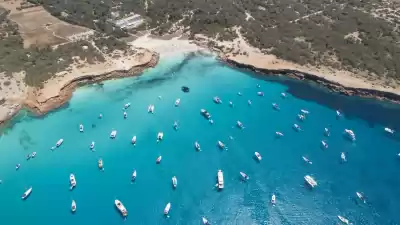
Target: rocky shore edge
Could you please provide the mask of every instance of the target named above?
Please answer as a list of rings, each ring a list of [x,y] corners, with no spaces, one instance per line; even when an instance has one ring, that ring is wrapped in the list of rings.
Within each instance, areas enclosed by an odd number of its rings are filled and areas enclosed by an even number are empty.
[[[400,96],[394,93],[377,90],[367,89],[361,88],[347,87],[339,83],[331,81],[319,76],[312,74],[290,69],[274,69],[258,68],[252,65],[240,63],[234,60],[222,56],[219,56],[220,61],[231,67],[240,69],[249,70],[256,73],[269,76],[274,75],[283,75],[287,77],[299,80],[304,80],[313,82],[318,84],[332,91],[343,95],[350,96],[357,96],[365,98],[371,98],[381,100],[386,100],[398,104],[400,103]]]

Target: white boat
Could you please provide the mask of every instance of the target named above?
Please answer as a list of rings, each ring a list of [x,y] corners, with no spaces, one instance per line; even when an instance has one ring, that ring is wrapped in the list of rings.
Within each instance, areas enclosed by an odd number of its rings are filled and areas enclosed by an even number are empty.
[[[218,147],[222,150],[225,149],[225,144],[224,144],[220,141],[217,142]]]
[[[242,123],[243,122],[237,121],[237,124],[236,124],[238,128],[243,129],[244,127]]]
[[[245,180],[249,179],[248,175],[243,172],[240,172],[240,174],[243,180],[244,179]]]
[[[355,134],[352,130],[348,129],[345,129],[344,132],[347,138],[348,138],[353,141],[357,140],[356,139]]]
[[[100,158],[98,161],[98,167],[100,170],[104,170],[103,164],[103,160]]]
[[[234,106],[232,101],[229,101],[229,106],[233,108]]]
[[[79,126],[79,130],[80,132],[84,132],[84,127],[81,123]]]
[[[218,170],[217,177],[217,181],[218,181],[217,185],[219,189],[223,189],[224,187],[224,181],[223,174],[222,170]]]
[[[285,135],[282,133],[277,131],[276,133],[275,131],[276,136],[279,137],[283,137]]]
[[[281,95],[282,98],[286,98],[287,97],[286,93],[282,92]]]
[[[387,132],[391,134],[394,134],[395,131],[393,129],[385,127],[384,129],[386,133]]]
[[[338,214],[338,218],[342,223],[346,224],[350,224],[349,220],[339,215]]]
[[[171,207],[171,203],[170,202],[168,203],[167,204],[164,209],[164,215],[168,215]]]
[[[202,217],[202,223],[205,225],[209,225],[209,224],[208,220],[204,217]]]
[[[300,112],[306,115],[309,114],[309,111],[303,109],[299,110],[302,111]]]
[[[213,101],[217,104],[221,104],[222,102],[222,100],[217,96],[216,95],[213,99]]]
[[[36,156],[37,152],[33,152],[31,155],[31,158],[34,158]]]
[[[114,139],[115,137],[116,139],[117,131],[116,130],[112,130],[112,132],[110,134],[110,138]]]
[[[311,176],[307,175],[303,177],[305,178],[304,179],[307,184],[312,188],[316,187],[318,185],[316,181]]]
[[[76,185],[77,184],[74,174],[71,173],[70,176],[70,189],[72,190]]]
[[[209,121],[210,124],[214,124],[214,122],[211,118]]]
[[[196,150],[199,151],[201,151],[200,144],[196,141],[194,145]]]
[[[162,98],[161,94],[159,97],[158,95],[158,99],[161,100]]]
[[[252,101],[250,100],[248,100],[248,105],[252,105]]]
[[[62,144],[64,140],[62,139],[58,140],[56,143],[56,147],[60,147]]]
[[[337,117],[341,117],[342,115],[342,113],[338,110],[336,110],[336,113]]]
[[[311,164],[312,164],[312,161],[311,161],[307,158],[304,156],[302,156],[302,158],[306,163]]]
[[[134,135],[131,141],[132,144],[135,145],[136,145],[137,137],[135,136]]]
[[[297,124],[294,124],[293,127],[294,130],[297,131],[301,131],[301,127]]]
[[[124,105],[124,109],[126,109],[130,107],[131,103],[127,103]]]
[[[131,178],[133,182],[135,180],[137,175],[137,171],[135,169],[132,174],[132,178]]]
[[[298,113],[297,117],[300,121],[304,121],[306,119],[305,115],[299,114]]]
[[[161,141],[163,138],[163,134],[164,136],[163,132],[159,132],[157,136],[157,142]]]
[[[272,103],[272,105],[273,109],[278,110],[280,110],[279,105],[275,103]]]
[[[321,141],[321,146],[326,149],[329,147],[327,143],[325,141]]]
[[[160,156],[156,159],[156,163],[159,164],[161,162],[162,158],[162,156]]]
[[[16,164],[16,170],[18,170],[20,168],[21,164]]]
[[[172,182],[173,188],[176,188],[178,183],[176,176],[173,176],[172,178]]]
[[[102,113],[101,115],[100,113],[98,118],[101,119],[103,117]]]
[[[330,130],[328,128],[324,128],[324,134],[327,138],[328,137],[330,136]]]
[[[73,200],[72,199],[71,210],[73,212],[77,211],[76,210],[76,202]]]
[[[176,99],[175,103],[175,107],[178,107],[180,103],[180,99],[178,99],[180,98]]]
[[[120,212],[123,217],[126,217],[128,214],[128,212],[122,203],[121,201],[120,203],[120,201],[116,199],[115,201],[115,205]]]
[[[358,192],[356,192],[357,197],[362,201],[365,203],[366,203],[366,201],[362,193]]]
[[[127,117],[127,112],[124,112],[123,115],[124,119],[128,118]]]
[[[237,93],[238,96],[242,96],[242,93],[240,92]]]
[[[154,110],[155,106],[151,104],[148,106],[148,113],[154,113]]]
[[[276,203],[276,196],[273,194],[271,198],[271,204],[275,205]]]
[[[260,96],[264,96],[264,92],[257,92],[257,95]]]
[[[95,146],[95,142],[93,140],[90,145],[90,149],[92,149],[93,150]]]
[[[29,188],[29,189],[24,192],[21,198],[23,200],[27,199],[31,193],[32,191],[32,187]]]
[[[253,153],[255,154],[255,158],[256,157],[258,161],[261,161],[262,159],[261,155],[257,152]]]
[[[347,161],[346,156],[344,152],[341,153],[341,158],[342,162],[346,162]]]
[[[203,116],[207,119],[210,119],[211,117],[210,113],[208,113],[205,109],[201,109],[200,111]]]

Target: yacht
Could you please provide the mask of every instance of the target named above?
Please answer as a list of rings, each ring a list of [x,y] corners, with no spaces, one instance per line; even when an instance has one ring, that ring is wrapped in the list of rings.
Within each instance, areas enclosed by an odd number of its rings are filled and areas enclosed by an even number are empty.
[[[344,152],[341,153],[341,158],[342,162],[346,162],[347,161],[346,156]]]
[[[255,158],[256,157],[258,161],[261,161],[262,159],[261,155],[257,152],[253,153],[255,154]]]
[[[312,161],[311,161],[307,158],[304,156],[302,156],[302,159],[307,163],[311,165],[312,163]]]
[[[154,110],[155,106],[151,104],[148,106],[148,113],[154,113]]]
[[[357,197],[362,201],[365,203],[366,203],[366,201],[362,193],[358,192],[356,192]]]
[[[171,207],[171,203],[170,202],[168,203],[167,204],[164,209],[164,215],[166,215],[166,217],[169,213]]]
[[[82,132],[84,131],[84,127],[81,123],[79,126],[79,131]]]
[[[209,224],[208,220],[204,217],[202,217],[202,223],[205,225],[209,225]]]
[[[297,124],[294,124],[293,127],[294,130],[297,131],[301,131],[301,127]]]
[[[112,132],[110,134],[110,138],[112,139],[116,138],[117,132],[116,130],[112,130]]]
[[[31,193],[32,191],[32,187],[29,188],[29,189],[24,192],[21,198],[23,200],[27,199]]]
[[[131,180],[134,181],[135,181],[137,174],[137,172],[135,168],[134,171],[133,171]]]
[[[177,186],[177,180],[176,176],[173,176],[172,178],[172,182],[173,188],[176,188]]]
[[[160,156],[156,159],[156,163],[159,164],[161,162],[162,158],[162,156]]]
[[[90,149],[93,150],[95,146],[95,142],[93,140],[90,145]]]
[[[37,152],[33,152],[31,155],[31,158],[35,158],[36,154],[37,154]]]
[[[298,120],[303,121],[306,119],[305,115],[299,114],[297,116]]]
[[[130,107],[131,103],[127,103],[124,105],[124,109],[126,109]]]
[[[279,112],[280,109],[278,104],[274,103],[272,105],[273,109],[278,110]]]
[[[224,181],[223,174],[222,170],[218,170],[217,177],[218,182],[217,185],[219,189],[223,189],[224,187]]]
[[[100,170],[104,170],[103,165],[103,160],[100,158],[98,161],[98,167]]]
[[[20,170],[19,169],[21,165],[22,164],[16,164],[16,170]]]
[[[348,138],[353,141],[357,140],[356,139],[355,135],[353,131],[348,129],[346,129],[345,128],[344,133],[346,136]]]
[[[345,224],[350,224],[349,220],[339,215],[338,214],[338,219]]]
[[[72,190],[76,185],[76,180],[74,174],[71,173],[70,176],[70,189]]]
[[[240,174],[243,180],[248,180],[249,179],[248,175],[243,172],[240,172]]]
[[[71,210],[73,212],[77,211],[76,210],[76,202],[73,200],[72,199]]]
[[[237,124],[236,124],[238,128],[243,129],[244,127],[242,123],[243,122],[237,121]]]
[[[124,119],[128,118],[127,117],[127,112],[124,112],[123,115]]]
[[[219,97],[215,96],[213,99],[213,101],[217,104],[221,104],[222,102],[222,101]]]
[[[62,139],[61,139],[57,141],[56,146],[56,147],[60,147],[62,144],[64,140]]]
[[[304,179],[307,184],[312,188],[316,187],[318,185],[316,181],[311,176],[307,175],[303,177],[305,178]]]
[[[282,137],[285,135],[281,132],[277,132],[279,131],[275,132],[276,136],[278,137]]]
[[[324,134],[327,138],[328,137],[330,136],[330,130],[328,128],[324,128]]]
[[[131,143],[135,146],[136,145],[137,137],[135,136],[134,135],[131,141]]]
[[[257,95],[260,96],[264,96],[264,92],[257,92]]]
[[[252,101],[250,100],[248,100],[248,105],[252,105]]]
[[[163,132],[159,132],[157,136],[157,142],[161,141],[163,138],[163,134],[164,136]]]
[[[225,149],[225,145],[220,141],[219,140],[217,144],[220,149],[223,150]]]
[[[240,92],[237,93],[238,96],[242,96],[242,93]]]
[[[327,143],[323,140],[322,142],[321,140],[321,146],[326,149],[329,147]]]
[[[232,101],[229,101],[229,105],[232,109],[234,106]]]
[[[128,214],[128,212],[122,203],[121,201],[120,203],[120,201],[116,199],[115,201],[115,205],[116,207],[120,212],[123,217],[126,217]]]
[[[205,109],[201,109],[200,112],[201,112],[201,116],[202,114],[204,118],[205,116],[206,119],[210,119],[211,117],[210,113],[208,113]]]
[[[385,127],[384,129],[386,133],[387,132],[391,134],[395,134],[393,133],[396,131],[390,128]]]
[[[201,151],[200,144],[196,141],[194,145],[196,150],[199,151]]]
[[[271,204],[275,205],[276,203],[276,196],[273,194],[271,198]]]
[[[174,126],[174,130],[178,130],[178,128],[179,126],[177,121],[174,121],[173,128]]]
[[[181,100],[179,98],[177,99],[176,99],[175,103],[175,107],[178,107],[180,103]]]
[[[281,95],[282,98],[286,98],[287,97],[286,93],[282,92]]]
[[[302,113],[306,115],[308,115],[310,112],[307,110],[302,109],[300,110],[301,112]]]

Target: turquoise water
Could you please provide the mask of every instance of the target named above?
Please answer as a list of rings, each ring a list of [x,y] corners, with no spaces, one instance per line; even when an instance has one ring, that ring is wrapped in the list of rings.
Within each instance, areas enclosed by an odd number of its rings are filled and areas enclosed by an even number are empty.
[[[0,195],[2,224],[20,225],[25,224],[94,224],[99,225],[122,224],[200,224],[203,215],[213,224],[308,224],[338,224],[337,215],[342,215],[355,224],[400,224],[400,215],[396,212],[400,207],[400,165],[396,154],[400,152],[398,136],[385,135],[383,126],[400,127],[400,108],[390,104],[335,95],[301,82],[277,78],[259,79],[252,74],[232,69],[209,57],[198,57],[186,59],[182,56],[162,61],[157,67],[146,72],[140,77],[106,82],[102,85],[89,86],[77,90],[68,105],[41,118],[26,116],[14,121],[15,125],[0,138]],[[122,201],[130,213],[125,222],[113,206],[116,198]],[[219,193],[214,187],[218,168],[224,171],[225,189]],[[314,176],[319,186],[312,191],[304,186],[303,177],[306,173]],[[343,138],[342,133],[345,128],[354,129],[358,140],[354,143]],[[215,123],[211,125],[198,113],[203,107],[212,114]],[[305,122],[296,121],[296,116],[301,108],[312,112]],[[73,191],[69,190],[69,173],[75,173],[78,185]],[[355,191],[363,192],[367,198],[367,204],[355,200]],[[31,185],[34,191],[26,201],[21,200],[22,193]],[[226,143],[229,151],[221,151],[215,146],[218,139]],[[59,138],[64,138],[64,144],[53,152],[49,150]],[[127,120],[123,119],[122,106],[131,101]],[[169,218],[163,217],[163,209],[169,201],[172,205]],[[245,171],[251,178],[245,183],[239,180],[239,171]],[[97,160],[101,157],[104,162],[105,172],[98,171]],[[69,209],[73,198],[77,203],[77,212],[73,215]],[[174,191],[171,186],[171,176],[177,176],[178,188]],[[331,137],[323,137],[323,128],[331,125]],[[255,151],[260,152],[264,159],[258,164],[253,157]],[[347,152],[348,163],[340,163],[340,152]],[[335,108],[340,108],[346,116],[336,120]],[[36,158],[27,161],[24,156],[34,151],[38,152]],[[330,147],[326,150],[320,149],[320,141],[326,139]],[[164,131],[164,140],[157,144],[156,137],[159,131]],[[136,182],[131,183],[131,173],[135,167],[138,174]],[[241,131],[234,126],[238,119],[247,127]],[[301,124],[303,132],[295,132],[292,128],[293,123]],[[119,132],[115,140],[108,139],[112,128]],[[313,165],[306,165],[301,158],[303,154],[313,161]],[[147,114],[148,104],[155,104],[155,114]],[[278,197],[276,207],[269,203],[272,193]],[[190,93],[184,93],[179,89],[183,84],[191,87]],[[224,102],[220,105],[214,104],[212,98],[218,95]],[[274,111],[271,107],[272,102],[280,103],[281,111]],[[197,139],[203,151],[195,152],[193,145]],[[137,135],[137,146],[133,147],[130,142],[133,135]],[[276,140],[274,133],[279,130],[286,135]],[[176,119],[181,127],[176,132],[172,125]],[[85,125],[85,132],[80,134],[78,127],[81,122]],[[95,153],[88,149],[92,141],[96,142]],[[282,99],[279,94],[286,91],[290,94],[287,99]],[[161,164],[156,165],[155,160],[160,155],[164,156]],[[180,107],[173,107],[176,98],[181,98]],[[265,91],[263,98],[256,95],[256,91]],[[20,171],[15,171],[16,163],[21,163]],[[234,108],[228,106],[228,100],[233,100]],[[252,99],[252,106],[247,105],[247,99]],[[103,119],[96,118],[102,113]],[[236,95],[240,91],[244,96]]]

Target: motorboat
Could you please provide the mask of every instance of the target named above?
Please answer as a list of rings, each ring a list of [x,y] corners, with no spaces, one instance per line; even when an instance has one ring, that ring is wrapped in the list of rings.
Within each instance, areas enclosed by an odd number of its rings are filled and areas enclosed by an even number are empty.
[[[346,224],[350,224],[349,220],[339,215],[338,214],[338,218],[342,223]]]
[[[243,180],[248,180],[249,178],[249,176],[243,172],[240,172],[240,174]]]
[[[232,109],[234,106],[232,101],[229,101],[229,105]]]
[[[90,149],[93,150],[95,146],[95,142],[93,140],[90,145]]]
[[[26,156],[26,160],[29,160],[31,158],[31,154],[29,154]]]
[[[74,174],[71,173],[70,176],[70,189],[72,190],[76,185],[77,184]]]
[[[210,124],[214,124],[214,120],[210,119],[209,122]]]
[[[394,130],[390,128],[385,127],[385,129],[384,127],[385,132],[392,134],[394,134],[395,130]]]
[[[166,217],[169,213],[171,207],[171,203],[170,202],[168,203],[167,204],[164,209],[164,215],[166,215]]]
[[[221,104],[222,102],[222,100],[217,96],[216,95],[213,99],[213,101],[217,104]]]
[[[161,162],[162,158],[162,156],[160,156],[156,159],[156,163],[159,164]]]
[[[304,175],[304,179],[307,184],[312,188],[316,187],[318,185],[316,181],[315,182],[314,178],[308,175],[306,175],[305,177]]]
[[[275,205],[276,203],[276,196],[273,194],[271,198],[271,204]]]
[[[262,97],[263,95],[264,97],[264,92],[257,92],[257,95]]]
[[[362,193],[358,192],[356,192],[357,197],[362,201],[365,203],[366,203],[366,201]]]
[[[342,162],[346,162],[347,161],[346,156],[344,152],[341,153],[341,158]]]
[[[200,144],[196,141],[194,145],[194,146],[197,151],[201,151]]]
[[[279,105],[276,103],[272,103],[273,110],[274,109],[279,111],[280,109]]]
[[[252,101],[250,100],[248,100],[248,105],[252,105]]]
[[[157,135],[157,142],[161,141],[163,138],[163,134],[164,136],[163,132],[159,132]]]
[[[176,188],[178,183],[176,176],[173,176],[172,179],[172,184],[173,188]]]
[[[303,109],[299,110],[302,111],[300,112],[304,114],[307,115],[310,113],[308,110]]]
[[[211,117],[210,113],[208,113],[205,109],[201,109],[200,112],[201,112],[201,116],[202,114],[204,118],[205,116],[206,119],[210,119]]]
[[[22,196],[21,199],[24,200],[28,198],[32,191],[32,187],[31,187],[25,191]]]
[[[131,180],[134,181],[135,181],[137,174],[137,172],[135,168],[134,171],[133,171]]]
[[[123,115],[124,119],[128,118],[127,117],[127,112],[124,112]]]
[[[124,109],[126,109],[130,107],[131,103],[127,103],[124,105]]]
[[[324,128],[324,134],[327,138],[328,137],[330,136],[330,130],[328,128]]]
[[[202,217],[202,223],[205,225],[209,225],[209,224],[208,220],[204,217]]]
[[[323,140],[322,142],[321,140],[321,146],[326,149],[329,147],[327,143]]]
[[[180,103],[181,100],[179,98],[177,99],[176,99],[175,103],[175,107],[178,107]]]
[[[342,113],[338,110],[336,110],[336,115],[338,118],[342,116]]]
[[[77,211],[76,210],[76,202],[73,200],[72,199],[71,210],[73,212]]]
[[[79,130],[80,132],[84,132],[84,127],[81,123],[79,126]]]
[[[120,212],[123,217],[127,217],[128,213],[128,212],[122,203],[122,202],[117,199],[115,201],[115,205],[116,207]]]
[[[104,170],[103,164],[103,160],[100,158],[98,161],[98,167],[100,170]]]
[[[110,138],[114,139],[115,137],[116,139],[117,131],[116,130],[112,130],[112,132],[110,134]]]
[[[148,106],[148,113],[154,113],[155,106],[151,104]]]
[[[16,168],[15,166],[16,170],[20,170],[19,169],[21,165],[22,164],[16,164]]]
[[[37,153],[38,152],[32,152],[31,157],[31,158],[35,158],[35,157]]]
[[[225,149],[225,144],[220,141],[218,141],[217,144],[220,149],[223,150]]]
[[[101,119],[102,119],[103,115],[101,114],[100,113],[98,118]]]
[[[174,121],[173,128],[174,126],[174,130],[178,130],[178,128],[179,126],[177,121]]]
[[[60,147],[64,141],[65,140],[61,139],[56,142],[56,147]]]
[[[282,92],[281,95],[282,98],[286,98],[287,97],[286,93]]]
[[[257,160],[260,161],[262,160],[262,156],[257,152],[254,153]]]
[[[242,96],[242,93],[240,92],[237,93],[238,96]]]
[[[277,132],[279,131],[275,132],[276,136],[278,137],[282,137],[285,135],[281,132]]]
[[[298,114],[297,116],[298,120],[303,121],[306,119],[305,115],[301,114]]]
[[[137,136],[133,136],[132,140],[131,141],[131,142],[134,146],[135,144],[136,146]]]
[[[217,177],[217,181],[218,181],[217,185],[219,189],[223,189],[224,187],[224,181],[223,174],[222,170],[218,170]]]
[[[306,163],[311,164],[312,164],[312,161],[311,161],[307,158],[304,156],[302,156],[302,158]]]
[[[297,124],[294,124],[293,127],[294,130],[297,131],[301,131],[301,127]]]
[[[355,134],[352,130],[346,129],[345,128],[344,133],[346,136],[348,138],[353,141],[357,140],[356,139]]]
[[[243,122],[237,121],[236,125],[237,125],[238,128],[243,129],[244,127],[242,123]]]

